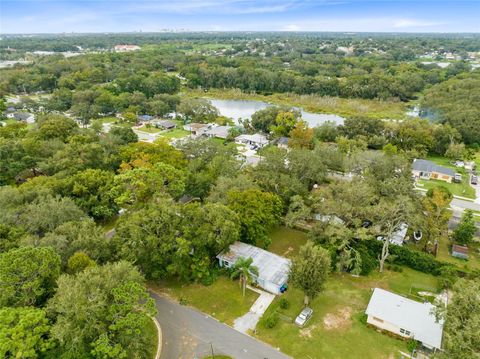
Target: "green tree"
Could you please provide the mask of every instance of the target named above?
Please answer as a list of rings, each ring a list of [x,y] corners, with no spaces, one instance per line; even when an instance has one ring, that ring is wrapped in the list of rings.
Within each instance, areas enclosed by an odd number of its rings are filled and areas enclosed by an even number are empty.
[[[54,344],[50,337],[50,330],[51,326],[44,310],[31,307],[21,307],[17,308],[5,307],[0,309],[0,356],[3,358],[37,358],[54,346]]]
[[[251,282],[254,276],[258,276],[258,268],[252,265],[253,259],[251,258],[238,258],[233,267],[232,268],[231,278],[234,279],[239,278],[239,283],[242,288],[243,297],[245,297],[245,292],[247,284]]]
[[[453,196],[444,186],[438,186],[431,189],[429,189],[422,201],[425,216],[426,232],[427,236],[421,240],[424,242],[424,248],[427,250],[428,240],[433,241],[439,240],[441,237],[446,238],[448,231],[448,222],[451,215],[449,211],[450,202],[452,201]]]
[[[455,229],[453,234],[453,238],[458,242],[465,245],[471,243],[473,239],[476,232],[476,227],[474,218],[472,210],[466,210],[463,215],[458,225]]]
[[[445,156],[450,159],[453,160],[460,160],[464,159],[465,154],[466,150],[465,145],[462,143],[452,143],[454,142],[450,143],[446,151],[445,152]]]
[[[306,307],[309,303],[313,299],[323,290],[326,281],[330,272],[331,262],[330,255],[328,251],[322,247],[316,246],[312,242],[308,242],[300,248],[299,255],[293,260],[291,269],[290,278],[291,283],[300,289],[304,292],[304,303]]]
[[[68,259],[67,266],[67,272],[71,274],[74,274],[82,271],[88,268],[96,265],[95,261],[92,260],[86,253],[79,251],[78,251]]]
[[[241,192],[237,190],[233,190],[227,193],[227,199],[228,207],[238,214],[241,225],[241,240],[250,243],[264,243],[265,247],[269,246],[270,241],[268,237],[268,233],[272,227],[279,223],[282,210],[282,202],[280,198],[274,194],[253,189]]]
[[[41,197],[30,203],[24,205],[19,216],[19,222],[28,232],[42,237],[48,232],[52,231],[60,225],[69,221],[75,221],[83,219],[85,215],[75,204],[71,199],[67,198],[45,196],[47,197]]]
[[[64,275],[59,278],[57,291],[54,297],[48,302],[48,309],[58,318],[51,331],[52,337],[58,341],[64,357],[101,358],[116,357],[120,358],[133,357],[141,357],[146,345],[143,339],[143,331],[150,319],[156,312],[153,300],[149,296],[143,284],[143,277],[132,265],[126,262],[119,262],[111,264],[90,267],[74,276]]]
[[[477,280],[470,280],[460,279],[454,286],[452,292],[451,300],[447,308],[441,306],[437,311],[437,317],[445,320],[443,342],[445,352],[440,357],[452,359],[467,359],[480,357],[480,302],[479,298],[480,288],[480,282]]]
[[[185,176],[183,172],[165,163],[159,162],[150,167],[140,167],[124,171],[115,177],[112,193],[116,199],[116,203],[121,206],[130,205],[136,205],[144,203],[150,199],[156,194],[167,194],[173,197],[178,197],[184,192],[185,184]]]
[[[50,248],[40,248],[22,247],[17,249],[13,249],[7,252],[0,254],[0,306],[16,306],[16,307],[42,304],[52,293],[55,286],[55,282],[60,273],[60,257]]]
[[[270,126],[270,130],[278,137],[282,136],[286,136],[294,129],[297,124],[298,119],[294,112],[288,112],[280,111],[277,115],[275,119],[275,123]]]
[[[209,123],[213,122],[218,116],[218,110],[207,100],[203,99],[199,99],[189,98],[186,97],[181,99],[180,103],[177,107],[177,113],[180,114],[183,119],[184,123],[195,122],[205,123]]]

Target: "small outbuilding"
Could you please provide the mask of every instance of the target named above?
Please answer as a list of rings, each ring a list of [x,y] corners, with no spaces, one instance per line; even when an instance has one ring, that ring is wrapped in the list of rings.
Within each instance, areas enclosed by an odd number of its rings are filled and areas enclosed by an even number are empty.
[[[290,260],[252,245],[237,241],[230,246],[228,251],[219,254],[217,258],[221,267],[229,268],[233,267],[239,258],[252,258],[252,265],[258,268],[258,276],[252,274],[253,279],[260,287],[269,292],[275,294],[281,294],[286,288],[291,264]]]
[[[468,260],[468,247],[455,244],[453,244],[452,247],[452,256],[454,257],[463,259]]]
[[[368,315],[367,323],[383,330],[388,331],[404,338],[411,338],[421,342],[424,347],[435,351],[441,347],[443,328],[443,320],[437,321],[434,314],[435,306],[428,302],[422,303],[412,300],[391,292],[379,288],[375,288],[365,313]]]

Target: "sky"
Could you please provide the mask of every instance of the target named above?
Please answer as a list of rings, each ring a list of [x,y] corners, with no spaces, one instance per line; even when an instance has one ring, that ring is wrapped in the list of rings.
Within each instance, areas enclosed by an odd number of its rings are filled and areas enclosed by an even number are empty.
[[[0,0],[0,33],[52,33],[75,32],[131,32],[135,31],[154,32],[165,30],[212,31],[319,31],[352,32],[480,32],[480,0],[461,1],[435,0],[379,0],[375,1],[353,0],[168,0],[95,0]]]

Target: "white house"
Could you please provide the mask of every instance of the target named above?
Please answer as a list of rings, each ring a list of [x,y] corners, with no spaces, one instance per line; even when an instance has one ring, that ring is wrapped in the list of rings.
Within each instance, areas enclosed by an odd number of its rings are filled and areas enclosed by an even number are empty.
[[[267,138],[262,134],[257,133],[252,135],[244,134],[240,135],[235,138],[235,142],[239,144],[244,144],[249,146],[253,146],[258,148],[262,148],[268,144],[269,142]]]
[[[286,289],[291,263],[291,261],[285,258],[257,247],[238,241],[230,245],[229,250],[219,254],[217,258],[221,267],[231,268],[239,258],[252,258],[252,265],[258,268],[258,276],[252,275],[255,281],[260,287],[269,292],[275,294],[279,294]]]
[[[423,303],[417,302],[385,290],[379,288],[375,288],[365,313],[368,315],[367,323],[405,338],[411,338],[421,342],[424,347],[433,350],[440,349],[441,347],[443,328],[443,320],[437,322],[433,312],[435,306],[428,302]]]
[[[211,124],[197,123],[190,123],[183,126],[183,129],[187,131],[191,132],[191,135],[196,137],[205,134],[212,126]]]
[[[234,126],[230,126],[226,125],[228,126],[216,126],[211,128],[204,132],[204,133],[207,137],[214,138],[218,138],[225,139],[229,136],[229,132],[233,127]]]

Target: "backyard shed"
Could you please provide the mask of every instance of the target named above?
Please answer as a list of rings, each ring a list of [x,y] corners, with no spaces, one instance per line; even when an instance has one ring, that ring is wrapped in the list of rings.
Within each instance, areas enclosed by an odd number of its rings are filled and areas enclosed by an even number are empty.
[[[467,260],[468,258],[468,247],[455,244],[453,244],[452,247],[452,256],[458,258],[464,259]]]
[[[275,294],[280,294],[286,286],[291,263],[288,259],[254,246],[238,241],[230,245],[229,250],[221,253],[217,256],[221,267],[231,268],[239,258],[252,258],[252,265],[258,268],[258,276],[253,276],[254,280],[260,287],[269,292]]]
[[[412,338],[422,343],[423,346],[432,350],[440,349],[441,345],[443,329],[443,320],[437,322],[433,311],[436,307],[429,302],[421,303],[379,288],[375,288],[365,313],[368,315],[367,323],[405,338]]]

